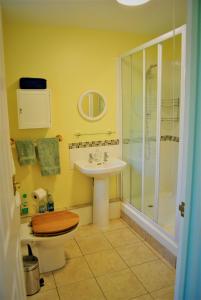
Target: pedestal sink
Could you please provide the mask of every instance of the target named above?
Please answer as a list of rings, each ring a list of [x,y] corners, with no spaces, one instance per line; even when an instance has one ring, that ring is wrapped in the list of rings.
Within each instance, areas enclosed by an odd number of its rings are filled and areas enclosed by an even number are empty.
[[[109,199],[108,190],[109,180],[109,176],[114,175],[120,172],[126,166],[126,162],[119,159],[111,159],[106,162],[92,162],[92,163],[85,161],[77,161],[74,163],[76,168],[82,173],[90,177],[94,177],[94,185],[93,206],[93,223],[102,228],[107,228],[109,220]]]

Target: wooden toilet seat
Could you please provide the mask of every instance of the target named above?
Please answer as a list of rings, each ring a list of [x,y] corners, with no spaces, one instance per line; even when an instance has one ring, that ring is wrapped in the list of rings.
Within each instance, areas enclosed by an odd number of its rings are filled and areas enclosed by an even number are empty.
[[[50,212],[42,214],[38,214],[32,217],[32,222],[31,220],[33,234],[36,236],[41,236],[46,237],[51,236],[55,236],[67,233],[76,228],[79,223],[79,215],[76,214],[72,212],[66,210],[64,211]]]

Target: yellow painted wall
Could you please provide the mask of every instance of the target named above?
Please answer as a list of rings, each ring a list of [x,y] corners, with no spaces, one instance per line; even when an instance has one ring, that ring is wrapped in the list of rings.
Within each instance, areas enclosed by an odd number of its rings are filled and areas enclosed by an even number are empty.
[[[68,143],[87,140],[108,139],[107,135],[92,137],[77,138],[73,135],[76,131],[89,132],[111,130],[116,130],[117,66],[117,58],[122,53],[146,40],[146,38],[137,37],[130,33],[122,33],[85,29],[76,29],[64,27],[38,26],[34,24],[14,24],[11,19],[4,22],[4,37],[6,65],[6,73],[11,138],[18,139],[48,137],[52,137],[58,134],[63,135],[63,141],[60,145],[61,169],[61,175],[56,176],[42,177],[38,165],[20,167],[17,161],[15,148],[13,152],[17,171],[17,179],[21,184],[20,193],[28,193],[29,199],[32,191],[39,187],[47,188],[53,195],[56,208],[68,207],[91,202],[92,198],[92,180],[71,169],[69,159]],[[19,78],[25,76],[47,78],[48,86],[52,91],[52,129],[18,130],[17,119],[16,92]],[[98,121],[92,123],[82,119],[77,110],[77,102],[81,94],[88,89],[93,89],[102,92],[108,99],[108,111],[105,117]],[[113,178],[110,190],[110,198],[114,198],[116,194],[116,179]],[[115,134],[109,138],[118,138]]]

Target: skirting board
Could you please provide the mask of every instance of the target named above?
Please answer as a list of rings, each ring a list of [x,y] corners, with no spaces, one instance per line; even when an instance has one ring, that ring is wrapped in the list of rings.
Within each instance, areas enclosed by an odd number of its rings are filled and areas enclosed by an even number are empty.
[[[92,222],[92,217],[93,213],[92,204],[88,204],[90,203],[82,205],[76,207],[66,208],[59,208],[56,210],[60,210],[67,209],[80,215],[80,225],[84,225],[91,224]],[[115,219],[120,218],[120,214],[121,202],[118,197],[114,199],[110,199],[109,208],[109,215],[110,219]],[[21,216],[21,223],[31,222],[31,216]]]
[[[93,214],[92,205],[89,205],[78,208],[72,208],[70,209],[71,211],[76,213],[79,214],[80,218],[80,225],[84,225],[91,224],[92,222],[92,216]],[[120,201],[116,201],[114,202],[110,202],[109,205],[109,215],[110,219],[115,219],[120,218],[120,209],[121,203]]]

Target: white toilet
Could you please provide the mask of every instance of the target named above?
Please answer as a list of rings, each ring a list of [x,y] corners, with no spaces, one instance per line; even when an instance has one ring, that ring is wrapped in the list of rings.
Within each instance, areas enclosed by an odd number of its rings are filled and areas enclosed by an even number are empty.
[[[48,272],[53,271],[62,267],[65,265],[66,261],[64,246],[66,240],[73,237],[74,232],[77,230],[77,226],[72,229],[68,232],[58,235],[46,236],[48,237],[35,236],[32,232],[32,228],[30,223],[21,224],[21,242],[23,246],[30,244],[34,255],[38,257],[39,261],[39,265],[40,273]]]

